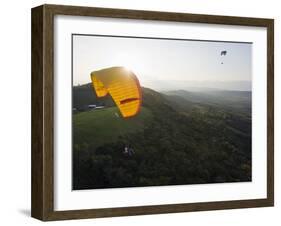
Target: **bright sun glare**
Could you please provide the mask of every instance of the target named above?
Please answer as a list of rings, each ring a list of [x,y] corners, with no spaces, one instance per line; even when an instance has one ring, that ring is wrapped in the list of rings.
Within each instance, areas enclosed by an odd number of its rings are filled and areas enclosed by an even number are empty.
[[[133,72],[134,73],[141,73],[141,67],[140,60],[139,60],[132,56],[125,54],[124,54],[116,56],[117,57],[112,60],[112,65],[115,66],[121,66],[128,70]]]

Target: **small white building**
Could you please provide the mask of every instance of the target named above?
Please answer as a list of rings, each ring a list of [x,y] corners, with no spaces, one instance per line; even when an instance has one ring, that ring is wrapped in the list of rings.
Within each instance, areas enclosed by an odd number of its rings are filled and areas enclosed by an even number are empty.
[[[93,105],[95,104],[91,105],[88,105],[88,108],[95,108],[93,109],[97,108],[97,105]]]

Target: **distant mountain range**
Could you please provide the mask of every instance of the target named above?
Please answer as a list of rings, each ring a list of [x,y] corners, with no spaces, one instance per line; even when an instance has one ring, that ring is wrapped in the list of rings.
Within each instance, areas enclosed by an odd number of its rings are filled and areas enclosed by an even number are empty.
[[[226,90],[247,91],[251,91],[252,82],[250,81],[189,81],[169,80],[146,80],[142,82],[142,86],[149,87],[157,91],[183,90],[194,91],[208,91],[216,89],[217,90]]]
[[[199,91],[194,92],[183,90],[176,90],[172,91],[167,91],[163,93],[169,96],[181,97],[186,100],[194,104],[202,104],[206,106],[215,106],[221,108],[227,109],[229,111],[234,111],[244,113],[250,116],[252,105],[251,107],[252,99],[252,92],[248,91],[239,91],[217,90],[207,90],[199,92]]]
[[[246,91],[223,90],[208,88],[190,88],[190,87],[186,90],[180,89],[165,91],[160,92],[167,97],[165,99],[172,101],[176,104],[177,102],[181,105],[185,105],[191,107],[197,104],[208,106],[213,106],[225,108],[231,110],[239,111],[250,114],[251,113],[252,91]],[[91,83],[73,87],[73,108],[79,109],[83,109],[89,105],[104,105],[108,107],[116,106],[110,95],[101,98],[97,98],[96,94],[93,89]]]

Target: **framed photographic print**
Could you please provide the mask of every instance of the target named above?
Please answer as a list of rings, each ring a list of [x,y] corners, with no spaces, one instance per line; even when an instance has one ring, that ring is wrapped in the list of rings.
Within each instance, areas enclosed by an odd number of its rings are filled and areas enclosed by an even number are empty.
[[[274,44],[274,23],[272,19],[251,18],[115,9],[51,5],[43,5],[32,9],[32,216],[45,221],[56,220],[121,216],[224,209],[273,206],[274,202]]]

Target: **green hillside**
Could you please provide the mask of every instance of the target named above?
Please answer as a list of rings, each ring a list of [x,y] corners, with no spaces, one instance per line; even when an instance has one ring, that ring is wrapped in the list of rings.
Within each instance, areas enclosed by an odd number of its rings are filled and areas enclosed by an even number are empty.
[[[238,93],[233,94],[237,105],[241,104],[241,109],[235,111],[222,101],[217,100],[218,104],[213,104],[188,100],[177,92],[172,95],[166,95],[147,88],[142,88],[142,95],[143,99],[141,111],[137,116],[126,119],[117,116],[118,109],[107,104],[105,108],[93,110],[87,109],[73,114],[73,189],[113,188],[120,187],[149,186],[213,183],[251,181],[251,131],[250,102],[246,103],[237,99]],[[79,91],[93,95],[91,87],[86,85],[74,90],[74,97],[85,98],[83,105],[96,104],[98,100],[89,96],[83,96]]]
[[[105,141],[109,141],[113,142],[120,136],[132,133],[142,131],[149,124],[152,119],[152,113],[147,108],[143,107],[138,115],[134,117],[125,119],[121,116],[117,107],[112,107],[108,108],[100,109],[95,110],[87,111],[76,114],[73,115],[73,133],[74,143],[76,146],[76,148],[84,144],[90,145],[94,148],[105,143]]]

